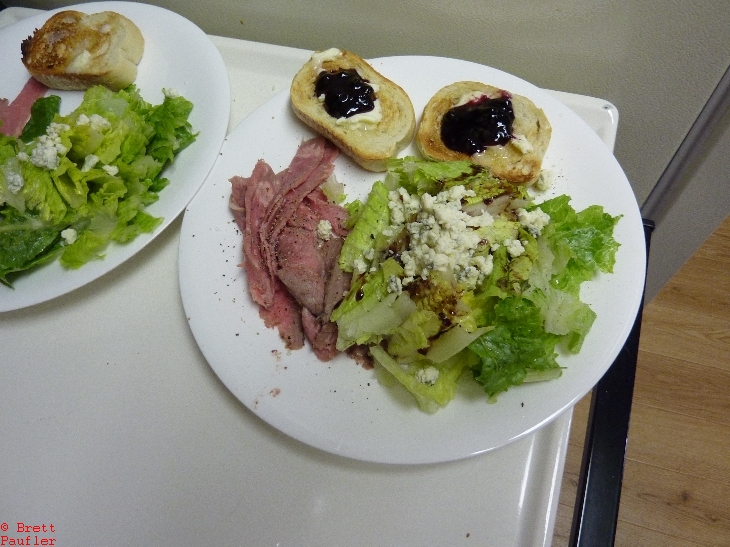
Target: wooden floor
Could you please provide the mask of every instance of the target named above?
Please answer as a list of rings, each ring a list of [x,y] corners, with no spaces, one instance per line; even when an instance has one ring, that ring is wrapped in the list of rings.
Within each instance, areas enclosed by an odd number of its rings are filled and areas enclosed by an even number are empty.
[[[616,541],[615,547],[730,546],[730,216],[649,304],[645,306]],[[576,408],[552,547],[568,546],[576,488],[582,453],[582,445],[590,400],[586,397]]]

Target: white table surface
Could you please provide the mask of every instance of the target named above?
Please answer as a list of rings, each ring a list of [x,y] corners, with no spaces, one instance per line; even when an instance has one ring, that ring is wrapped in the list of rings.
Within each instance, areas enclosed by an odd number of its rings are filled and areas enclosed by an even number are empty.
[[[550,546],[572,414],[570,410],[533,434],[500,449],[465,460],[438,465],[398,466],[364,463],[321,452],[281,434],[257,418],[221,384],[198,349],[186,321],[179,292],[177,260],[181,217],[131,260],[91,284],[55,300],[18,311],[0,313],[0,536],[52,538],[58,546],[104,545],[387,546]],[[231,75],[232,105],[229,131],[258,105],[288,86],[292,76],[309,56],[308,51],[213,36]],[[616,108],[599,99],[551,91],[576,112],[613,148],[618,120]],[[38,12],[21,7],[0,11],[0,27]],[[46,526],[46,532],[18,532],[18,525]]]

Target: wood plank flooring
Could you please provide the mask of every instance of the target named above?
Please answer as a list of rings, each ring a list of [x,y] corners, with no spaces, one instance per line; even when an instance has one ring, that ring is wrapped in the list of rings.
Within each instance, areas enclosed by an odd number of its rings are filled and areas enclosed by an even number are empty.
[[[689,546],[730,547],[730,216],[720,226],[652,301],[645,305],[616,540],[615,547],[670,547]],[[575,409],[552,547],[564,547],[568,545],[590,399],[588,395]]]

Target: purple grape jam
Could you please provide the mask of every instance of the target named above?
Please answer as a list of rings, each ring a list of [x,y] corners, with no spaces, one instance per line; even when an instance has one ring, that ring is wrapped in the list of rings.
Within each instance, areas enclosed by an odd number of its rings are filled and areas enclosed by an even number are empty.
[[[372,87],[359,75],[354,68],[334,71],[323,71],[317,77],[315,84],[315,96],[320,97],[324,94],[324,108],[329,115],[335,118],[348,118],[357,114],[372,111],[375,105],[375,93]]]
[[[507,96],[492,98],[484,96],[456,107],[452,107],[443,117],[441,129],[441,139],[449,149],[469,155],[480,153],[490,146],[507,144],[512,136],[512,126],[515,118],[511,98]]]

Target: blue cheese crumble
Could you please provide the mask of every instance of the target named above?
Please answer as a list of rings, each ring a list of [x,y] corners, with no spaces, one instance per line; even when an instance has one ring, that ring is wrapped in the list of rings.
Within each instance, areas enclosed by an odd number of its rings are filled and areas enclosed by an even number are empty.
[[[92,114],[90,117],[85,114],[80,114],[75,122],[77,126],[84,126],[88,125],[92,129],[96,131],[102,131],[106,129],[111,128],[111,123],[105,118],[97,114]]]
[[[366,262],[361,258],[356,258],[353,263],[353,272],[357,274],[363,274],[368,270],[368,266]]]
[[[398,295],[402,293],[403,288],[402,281],[399,277],[393,275],[389,277],[388,281],[387,290],[389,293],[393,293]]]
[[[24,180],[17,162],[9,161],[9,162],[2,166],[2,173],[6,182],[7,189],[13,194],[18,194],[22,189],[24,185]]]
[[[552,187],[554,180],[554,173],[551,171],[543,169],[540,174],[537,180],[533,186],[534,189],[540,192],[544,192],[548,190]]]
[[[521,241],[514,239],[504,239],[503,244],[506,248],[508,253],[513,257],[518,257],[524,253],[525,249]]]
[[[66,245],[71,245],[77,240],[78,234],[76,230],[72,228],[67,228],[60,232],[63,239]]]
[[[320,243],[327,241],[332,237],[333,229],[331,223],[327,219],[323,219],[318,222],[317,227],[317,238]]]
[[[494,219],[487,211],[473,217],[461,209],[461,199],[476,195],[473,191],[459,185],[443,191],[434,196],[424,192],[423,196],[410,195],[403,188],[389,192],[389,205],[393,226],[405,228],[409,236],[410,246],[400,254],[405,273],[401,285],[406,286],[418,278],[427,279],[431,273],[437,271],[455,275],[456,280],[472,289],[492,272],[493,264],[492,256],[473,255],[482,238],[478,232],[479,228],[492,225]],[[394,233],[390,228],[387,233]]]
[[[99,161],[98,156],[92,154],[88,154],[84,159],[84,163],[81,169],[82,172],[87,172],[94,168]]]
[[[547,214],[538,207],[530,211],[520,208],[516,210],[517,216],[520,223],[532,236],[536,237],[540,235],[544,227],[549,223],[550,219],[549,215]]]
[[[29,159],[32,164],[47,170],[55,170],[59,164],[59,156],[63,155],[67,152],[67,148],[62,144],[60,134],[71,129],[67,124],[60,124],[55,122],[50,124],[46,131],[46,134],[39,137],[36,144],[31,153]]]
[[[436,382],[439,376],[439,370],[432,366],[427,366],[417,370],[415,374],[415,379],[419,382],[426,385],[433,386]]]

